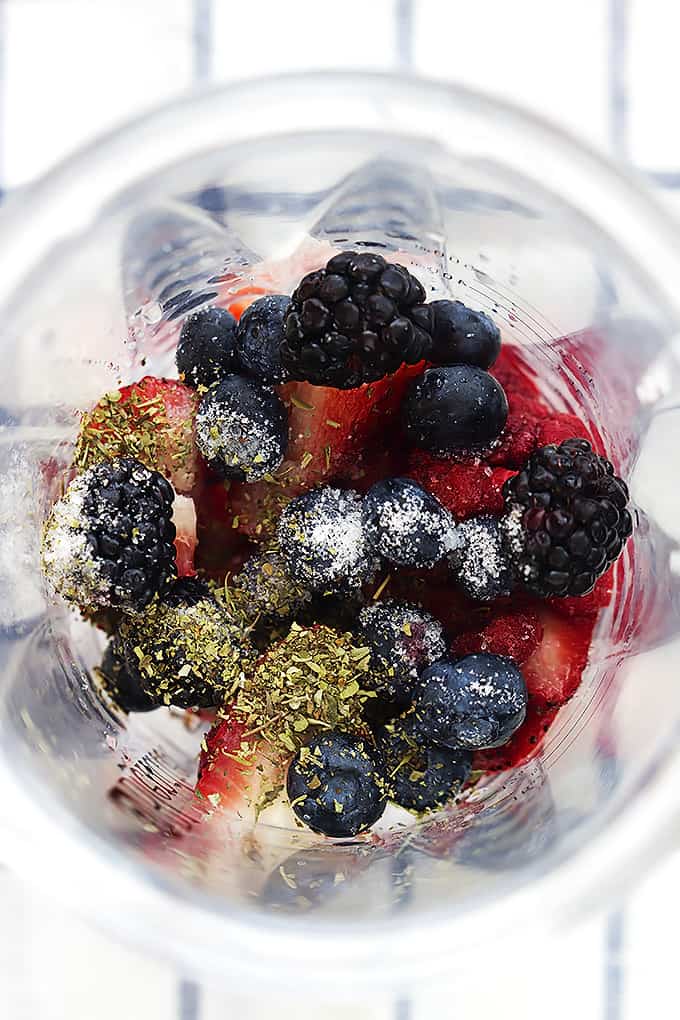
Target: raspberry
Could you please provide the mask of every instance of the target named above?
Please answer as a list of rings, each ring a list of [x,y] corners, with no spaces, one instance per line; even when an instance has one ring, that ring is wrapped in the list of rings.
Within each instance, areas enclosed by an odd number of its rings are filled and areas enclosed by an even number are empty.
[[[543,626],[536,612],[528,610],[514,613],[504,613],[493,617],[483,628],[464,632],[456,636],[452,642],[451,649],[454,654],[461,657],[478,652],[491,653],[512,658],[519,664],[523,664],[535,651],[543,637]]]
[[[536,448],[539,422],[536,418],[523,411],[517,412],[511,410],[508,416],[505,428],[499,439],[498,444],[492,449],[487,458],[489,464],[510,467],[520,467]]]
[[[293,293],[290,311],[286,318],[285,339],[281,346],[281,361],[291,378],[343,389],[351,389],[393,373],[402,363],[415,364],[427,357],[432,341],[433,309],[423,304],[426,295],[423,286],[402,266],[388,263],[381,255],[345,251],[331,258],[325,268],[307,274]]]
[[[590,440],[590,435],[582,420],[571,414],[554,414],[539,423],[537,433],[537,446],[542,447],[548,445],[557,445],[570,438],[575,437]]]
[[[504,507],[502,484],[515,473],[505,468],[495,468],[483,463],[457,464],[418,450],[411,458],[408,475],[416,480],[425,489],[437,498],[459,521],[482,514],[502,514]]]

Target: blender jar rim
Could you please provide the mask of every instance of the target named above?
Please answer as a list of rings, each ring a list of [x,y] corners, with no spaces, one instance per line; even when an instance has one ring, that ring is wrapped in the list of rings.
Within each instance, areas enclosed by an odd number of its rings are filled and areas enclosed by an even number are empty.
[[[645,791],[586,846],[549,873],[537,874],[530,888],[523,884],[504,898],[452,916],[423,914],[408,922],[396,915],[385,921],[321,925],[307,918],[290,923],[251,911],[205,911],[197,900],[168,895],[161,883],[149,884],[143,867],[132,867],[122,852],[107,847],[100,853],[95,838],[84,839],[80,827],[58,824],[66,809],[48,811],[46,804],[22,804],[26,789],[0,748],[0,787],[15,804],[17,821],[7,834],[3,856],[20,872],[58,891],[77,910],[129,939],[154,947],[199,971],[221,959],[223,969],[260,973],[264,959],[280,976],[286,968],[314,967],[314,982],[345,977],[359,983],[398,982],[402,975],[444,973],[451,968],[451,947],[476,949],[482,935],[510,933],[516,924],[531,919],[551,928],[595,905],[611,887],[669,845],[675,824],[668,809],[680,781],[680,754],[669,745],[661,763],[645,782]],[[256,116],[252,125],[237,111],[275,97],[276,119],[270,114],[269,133],[290,133],[307,128],[305,95],[324,100],[325,130],[351,128],[348,118],[360,109],[373,129],[396,126],[408,134],[409,126],[394,108],[402,100],[424,114],[435,109],[442,120],[459,109],[481,121],[493,119],[500,124],[499,141],[512,145],[511,134],[516,131],[513,167],[517,172],[547,174],[559,197],[575,206],[649,276],[673,322],[680,322],[680,229],[633,172],[616,165],[542,118],[461,86],[391,73],[335,71],[282,75],[223,86],[178,100],[114,130],[62,162],[40,180],[25,187],[0,214],[3,246],[13,254],[0,278],[0,307],[11,307],[46,235],[55,241],[90,223],[112,198],[170,161],[210,147],[221,119],[227,131],[237,120],[240,133],[227,135],[229,142],[255,137],[260,124]],[[42,841],[30,837],[35,828],[50,835],[50,847],[62,846],[56,861],[67,861],[71,879],[50,873]],[[546,157],[541,168],[528,165],[533,152]],[[178,153],[176,139],[185,129],[183,148]],[[614,875],[612,846],[617,855]]]

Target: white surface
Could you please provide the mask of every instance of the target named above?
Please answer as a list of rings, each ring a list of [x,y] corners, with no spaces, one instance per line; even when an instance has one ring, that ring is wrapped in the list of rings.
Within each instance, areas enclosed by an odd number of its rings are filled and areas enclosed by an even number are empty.
[[[414,6],[395,0],[353,0],[331,6],[309,0],[236,4],[227,0],[147,0],[146,4],[129,0],[0,0],[2,113],[0,140],[0,184],[7,189],[25,182],[84,141],[132,115],[185,90],[212,68],[214,81],[302,67],[353,66],[391,68],[408,64],[418,72],[460,80],[507,96],[557,120],[605,148],[611,136],[610,84],[612,51],[623,63],[629,113],[624,141],[637,165],[664,171],[680,171],[680,133],[676,128],[677,43],[680,14],[667,0],[578,0],[558,5],[535,0],[453,3],[448,0],[422,0]],[[356,1016],[426,1019],[432,1016],[523,1017],[546,1011],[559,1020],[632,1020],[666,1012],[675,999],[675,918],[680,902],[680,857],[654,872],[626,904],[623,918],[597,918],[557,942],[537,946],[526,933],[527,971],[508,980],[495,980],[495,960],[488,961],[489,980],[482,987],[463,984],[421,995],[411,1003],[366,1003]],[[265,1016],[275,1011],[255,996],[245,1004],[235,990],[195,989],[167,966],[113,945],[0,871],[0,1016],[9,1020],[106,1020],[123,1015],[146,1020]],[[340,1013],[302,999],[298,1005],[278,1003],[277,1017]],[[614,8],[630,34],[626,54],[611,45],[610,20]],[[194,36],[213,7],[212,47],[196,49]],[[668,200],[676,208],[676,192]]]

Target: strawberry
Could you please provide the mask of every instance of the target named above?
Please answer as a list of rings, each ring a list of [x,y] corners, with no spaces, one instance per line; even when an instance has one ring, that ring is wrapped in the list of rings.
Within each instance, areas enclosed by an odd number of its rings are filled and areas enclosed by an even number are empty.
[[[540,421],[532,415],[523,411],[517,412],[510,409],[505,427],[495,447],[491,450],[486,458],[489,464],[520,468],[537,447],[537,437]]]
[[[485,513],[502,514],[504,507],[502,487],[507,478],[515,473],[505,468],[493,468],[483,463],[461,464],[442,459],[422,451],[411,453],[407,474],[438,499],[459,521]]]
[[[290,499],[327,480],[336,479],[346,484],[360,486],[363,477],[375,471],[375,449],[383,435],[394,438],[391,433],[403,395],[411,379],[422,372],[422,366],[403,366],[396,373],[375,383],[345,391],[301,382],[289,383],[278,389],[289,410],[289,442],[286,457],[274,480],[247,484],[235,483],[231,485],[229,498],[230,514],[236,528],[257,539],[270,535],[282,508]]]
[[[546,735],[558,712],[557,708],[545,709],[530,701],[526,717],[524,722],[507,744],[498,748],[477,752],[473,760],[473,769],[487,772],[498,772],[514,768],[527,763],[539,753]]]
[[[556,613],[552,609],[542,608],[539,614],[543,630],[543,637],[538,647],[521,668],[527,684],[530,701],[540,708],[548,709],[558,707],[570,699],[578,687],[587,662],[594,621],[588,618],[569,619]]]
[[[267,760],[262,742],[247,736],[247,724],[233,707],[221,710],[217,719],[203,741],[199,759],[196,795],[208,801],[212,807],[230,811],[242,817],[248,816],[257,809],[257,802],[268,790],[273,790],[277,784],[278,770]]]
[[[199,398],[196,392],[178,381],[147,376],[137,382],[106,394],[91,411],[83,414],[75,454],[75,463],[82,470],[103,459],[118,456],[134,457],[146,465],[165,474],[179,493],[190,494],[202,477],[202,463],[194,442],[193,423]]]
[[[552,414],[539,423],[537,434],[537,448],[552,444],[557,445],[570,438],[582,438],[591,441],[591,436],[584,422],[577,416],[566,414]]]
[[[175,542],[177,571],[178,577],[193,576],[196,572],[194,564],[194,556],[197,543],[196,516],[194,501],[189,497],[177,495],[175,499],[173,510],[173,520],[176,530]]]
[[[452,642],[451,649],[454,654],[461,657],[473,653],[482,652],[511,657],[519,664],[524,663],[537,650],[543,635],[543,626],[537,613],[530,610],[524,610],[519,612],[510,612],[494,615],[485,626],[480,629],[466,631],[457,635]]]
[[[206,575],[221,582],[227,574],[236,574],[244,562],[253,551],[246,535],[233,526],[233,516],[229,501],[230,497],[229,484],[217,479],[209,479],[202,488],[197,500],[197,529],[198,545],[196,551],[196,566]]]

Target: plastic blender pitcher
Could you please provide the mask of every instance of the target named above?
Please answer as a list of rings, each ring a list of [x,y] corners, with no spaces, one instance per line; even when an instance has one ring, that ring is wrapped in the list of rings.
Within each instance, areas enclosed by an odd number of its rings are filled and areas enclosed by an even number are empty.
[[[483,942],[486,949],[526,923],[545,930],[563,925],[641,869],[673,838],[679,774],[678,591],[680,372],[678,353],[680,233],[639,183],[542,121],[460,88],[395,76],[330,74],[287,77],[238,85],[178,102],[96,143],[20,195],[4,212],[0,301],[3,373],[0,377],[0,603],[1,607],[0,792],[3,811],[2,852],[10,864],[96,922],[199,973],[251,975],[261,982],[386,989],[450,972]],[[254,825],[235,819],[206,824],[193,795],[198,737],[169,709],[126,718],[102,698],[94,673],[105,638],[63,606],[45,600],[39,564],[40,527],[70,462],[79,415],[104,393],[148,373],[173,374],[173,345],[185,316],[199,307],[264,290],[289,293],[304,272],[325,262],[331,251],[363,246],[392,254],[419,276],[431,297],[458,297],[499,321],[505,345],[516,345],[555,406],[587,418],[631,487],[636,506],[636,534],[615,569],[613,601],[600,617],[578,695],[562,708],[537,758],[518,769],[482,779],[461,803],[408,825],[382,828],[379,838],[335,842],[264,819]]]

